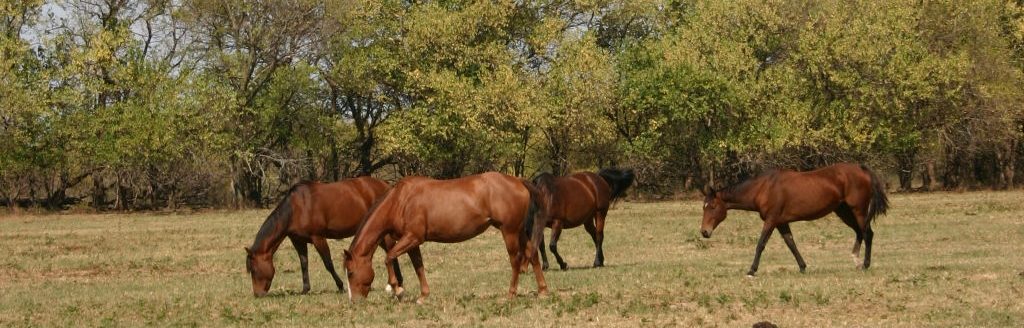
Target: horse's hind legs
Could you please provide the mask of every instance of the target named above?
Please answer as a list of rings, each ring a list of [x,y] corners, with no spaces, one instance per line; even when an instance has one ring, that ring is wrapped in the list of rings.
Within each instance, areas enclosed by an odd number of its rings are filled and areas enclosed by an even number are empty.
[[[584,227],[591,237],[595,245],[596,252],[593,267],[603,267],[604,256],[603,253],[603,236],[604,220],[606,213],[597,213],[593,222],[588,221],[584,223]]]
[[[305,241],[299,240],[293,237],[289,237],[289,239],[293,245],[297,252],[299,257],[302,276],[303,283],[303,287],[301,293],[304,294],[308,293],[310,289],[310,283],[308,271],[308,245]]]
[[[801,273],[805,272],[806,265],[795,244],[790,228],[788,224],[781,224],[778,228],[784,239],[786,244],[794,256],[798,264]]]
[[[871,257],[873,234],[873,230],[868,223],[864,232],[864,236],[865,252],[864,261],[861,267],[866,270],[870,267],[871,261]]]
[[[864,237],[862,230],[857,222],[856,216],[848,205],[844,204],[837,208],[835,212],[845,224],[855,231],[856,237],[851,254],[853,261],[856,267],[863,267],[860,257],[860,250],[862,241]]]

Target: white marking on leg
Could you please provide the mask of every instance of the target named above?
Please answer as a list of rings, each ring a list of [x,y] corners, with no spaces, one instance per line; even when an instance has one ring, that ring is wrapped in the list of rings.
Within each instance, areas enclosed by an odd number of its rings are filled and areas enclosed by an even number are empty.
[[[350,280],[345,284],[346,288],[346,291],[348,295],[350,302],[354,300],[353,299],[351,288],[351,282]],[[347,267],[343,269],[346,277],[349,277],[347,269]]]

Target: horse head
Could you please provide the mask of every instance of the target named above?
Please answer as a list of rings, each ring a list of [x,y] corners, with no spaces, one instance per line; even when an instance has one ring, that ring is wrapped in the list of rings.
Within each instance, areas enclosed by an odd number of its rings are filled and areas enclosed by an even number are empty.
[[[261,254],[257,254],[248,247],[244,247],[247,254],[246,259],[246,268],[252,279],[253,292],[256,297],[265,296],[268,292],[275,274],[275,269],[272,260],[271,255],[267,253]]]
[[[364,299],[368,294],[370,290],[370,286],[374,278],[374,273],[371,261],[371,257],[365,256],[356,257],[348,250],[344,250],[344,266],[348,281],[348,292],[350,300],[357,301]]]
[[[726,218],[727,212],[727,208],[722,196],[723,193],[708,186],[701,192],[704,194],[703,211],[703,216],[701,228],[701,233],[704,238],[710,238],[715,228]]]

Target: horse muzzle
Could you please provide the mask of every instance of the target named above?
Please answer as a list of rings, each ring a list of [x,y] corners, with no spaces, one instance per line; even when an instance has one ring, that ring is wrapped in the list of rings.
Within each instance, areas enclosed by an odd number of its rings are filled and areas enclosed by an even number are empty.
[[[712,230],[703,229],[702,228],[701,233],[704,238],[710,238],[712,235]]]

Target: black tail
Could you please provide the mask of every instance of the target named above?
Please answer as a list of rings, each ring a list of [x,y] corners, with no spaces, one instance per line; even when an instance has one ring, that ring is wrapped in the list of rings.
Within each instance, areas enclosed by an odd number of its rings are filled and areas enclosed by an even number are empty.
[[[884,182],[871,170],[866,165],[861,165],[861,168],[870,175],[871,180],[872,194],[866,216],[867,221],[870,222],[879,215],[883,215],[886,213],[889,206],[889,202],[885,190]]]
[[[291,201],[299,191],[300,187],[304,187],[305,183],[293,185],[277,206],[270,214],[260,228],[257,234],[254,242],[252,248],[256,248],[260,241],[266,238],[273,238],[272,234],[276,231],[281,231],[287,228],[290,223],[293,212]]]
[[[543,232],[547,224],[547,216],[546,211],[547,205],[545,188],[539,188],[525,179],[522,183],[528,189],[530,196],[529,208],[525,220],[521,234],[528,239],[526,244],[520,247],[527,252],[525,260],[529,261],[539,247],[543,237]]]
[[[598,173],[609,185],[611,189],[611,200],[625,196],[624,192],[633,184],[635,177],[634,171],[631,169],[606,168],[600,170]]]

